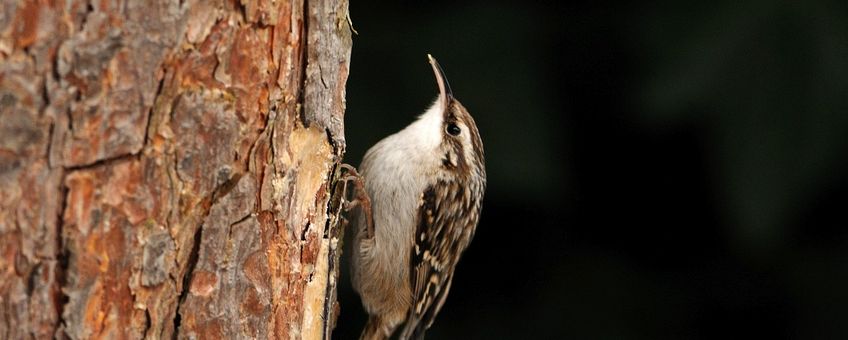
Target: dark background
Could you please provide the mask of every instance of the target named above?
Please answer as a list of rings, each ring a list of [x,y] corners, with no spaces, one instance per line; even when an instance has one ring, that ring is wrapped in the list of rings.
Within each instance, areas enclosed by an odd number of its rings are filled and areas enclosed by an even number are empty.
[[[848,339],[848,81],[848,1],[715,1],[705,2],[657,1],[638,4],[563,1],[553,5],[488,0],[457,3],[450,1],[381,2],[353,0],[350,12],[356,30],[347,96],[347,163],[358,164],[368,147],[412,122],[433,100],[438,92],[425,54],[432,53],[445,69],[455,94],[476,118],[487,152],[488,188],[477,236],[460,263],[451,293],[428,339],[690,339],[757,338]],[[340,294],[342,309],[335,335],[339,339],[355,339],[366,319],[344,269]]]

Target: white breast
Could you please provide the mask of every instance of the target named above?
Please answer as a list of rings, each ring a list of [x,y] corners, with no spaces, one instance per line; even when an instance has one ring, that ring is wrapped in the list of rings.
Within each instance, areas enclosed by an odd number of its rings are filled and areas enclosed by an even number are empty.
[[[404,252],[411,250],[413,235],[416,228],[416,217],[422,194],[428,184],[427,179],[433,178],[438,169],[441,158],[438,151],[441,140],[442,113],[437,100],[435,104],[411,124],[399,132],[385,138],[375,145],[367,153],[359,169],[365,181],[366,189],[371,198],[375,229],[375,243],[374,256],[387,257],[388,263],[396,264],[396,268],[386,268],[392,273],[386,273],[408,283],[407,271],[409,258]]]

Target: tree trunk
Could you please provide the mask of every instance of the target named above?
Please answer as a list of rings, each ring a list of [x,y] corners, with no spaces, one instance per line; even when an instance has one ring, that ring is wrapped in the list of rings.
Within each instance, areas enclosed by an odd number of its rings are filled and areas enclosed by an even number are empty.
[[[351,43],[346,0],[136,1],[2,0],[0,11],[0,259],[0,338],[202,338],[328,338],[337,312],[335,300],[339,235],[337,169],[345,149],[343,125],[344,97]]]

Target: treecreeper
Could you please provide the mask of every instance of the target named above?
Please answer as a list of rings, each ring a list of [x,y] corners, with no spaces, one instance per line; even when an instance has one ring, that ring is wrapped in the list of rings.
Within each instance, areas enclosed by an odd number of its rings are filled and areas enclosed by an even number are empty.
[[[441,67],[433,57],[428,55],[440,91],[435,103],[406,128],[381,140],[368,150],[359,168],[354,203],[360,209],[354,209],[352,216],[353,238],[351,256],[352,284],[369,316],[360,339],[388,339],[400,328],[399,339],[422,339],[446,301],[458,261],[474,235],[481,211],[486,182],[483,144],[474,120],[468,111],[455,97]]]

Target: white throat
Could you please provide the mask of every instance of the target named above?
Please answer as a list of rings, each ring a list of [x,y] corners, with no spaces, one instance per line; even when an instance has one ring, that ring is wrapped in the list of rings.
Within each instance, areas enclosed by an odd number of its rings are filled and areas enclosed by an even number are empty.
[[[396,138],[396,142],[403,143],[418,144],[414,146],[410,145],[422,153],[437,152],[438,148],[442,141],[442,135],[441,131],[443,122],[443,111],[441,103],[441,97],[438,97],[435,101],[424,113],[419,116],[417,120],[396,134],[402,136],[402,138]]]

